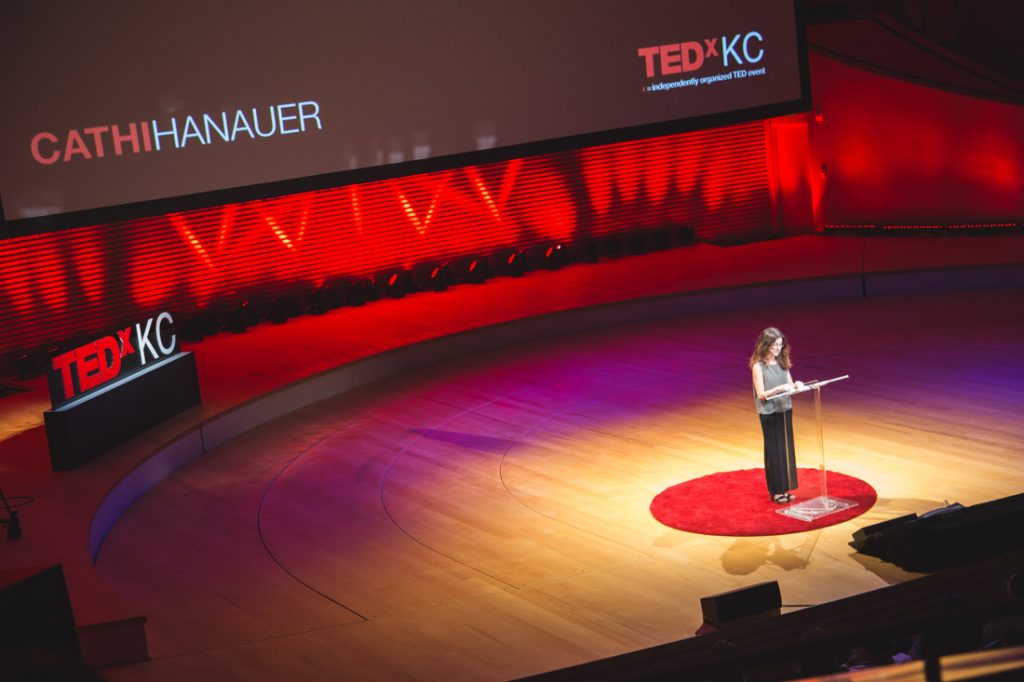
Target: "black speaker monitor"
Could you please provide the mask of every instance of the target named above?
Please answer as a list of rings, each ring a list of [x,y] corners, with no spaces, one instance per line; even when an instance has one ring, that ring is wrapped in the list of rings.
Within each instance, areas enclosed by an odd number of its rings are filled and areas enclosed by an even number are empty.
[[[755,614],[781,610],[781,595],[779,586],[776,580],[757,584],[718,594],[701,598],[700,602],[705,622],[717,625]]]
[[[81,661],[81,654],[77,632],[61,564],[48,566],[0,571],[0,636],[0,659],[32,654],[68,661]]]
[[[915,521],[918,518],[916,514],[908,514],[902,516],[877,523],[860,529],[854,532],[853,537],[853,541],[849,544],[858,550],[867,546],[868,542],[874,539],[877,539],[900,528],[905,524]]]
[[[858,551],[896,564],[907,570],[921,572],[936,571],[1024,547],[1024,535],[1018,531],[1024,524],[1024,493],[968,507],[957,504],[947,506],[917,518],[903,517],[889,521],[883,530],[874,525],[857,532],[850,544]]]

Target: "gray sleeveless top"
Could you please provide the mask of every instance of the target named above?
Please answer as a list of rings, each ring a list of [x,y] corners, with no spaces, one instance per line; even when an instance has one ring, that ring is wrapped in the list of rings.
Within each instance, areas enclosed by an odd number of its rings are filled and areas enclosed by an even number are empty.
[[[758,362],[762,369],[765,391],[787,383],[787,371],[778,364],[772,365]],[[792,402],[790,396],[779,397],[763,402],[756,397],[756,391],[754,398],[756,407],[759,414],[770,414],[792,410]]]

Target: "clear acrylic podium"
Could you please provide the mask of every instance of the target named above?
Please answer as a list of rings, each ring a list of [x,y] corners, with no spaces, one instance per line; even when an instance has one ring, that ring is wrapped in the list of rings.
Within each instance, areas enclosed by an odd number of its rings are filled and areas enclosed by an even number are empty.
[[[770,399],[774,399],[784,396],[790,396],[814,390],[815,414],[817,427],[821,477],[820,496],[776,510],[777,513],[807,522],[811,522],[819,518],[857,506],[857,503],[829,496],[827,485],[827,474],[822,421],[821,388],[831,383],[847,379],[850,375],[845,375],[822,381],[814,381],[804,384],[802,388],[780,394]]]

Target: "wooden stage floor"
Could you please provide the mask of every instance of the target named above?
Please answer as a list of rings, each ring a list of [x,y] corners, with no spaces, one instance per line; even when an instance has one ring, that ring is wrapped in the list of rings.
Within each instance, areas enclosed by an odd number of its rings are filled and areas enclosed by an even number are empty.
[[[829,601],[914,577],[890,565],[854,553],[847,545],[853,531],[863,525],[957,501],[967,505],[1022,492],[1024,424],[1018,416],[1024,378],[1024,302],[1014,290],[794,305],[693,316],[544,341],[422,370],[335,398],[266,425],[179,471],[130,509],[107,538],[97,564],[102,577],[148,614],[152,662],[112,671],[113,680],[154,679],[508,679],[687,637],[700,626],[699,597],[765,580],[778,580],[789,609]],[[826,447],[830,467],[870,482],[879,493],[878,505],[861,518],[823,530],[776,537],[730,538],[690,534],[661,526],[647,511],[652,497],[671,484],[713,472],[760,466],[760,438],[745,363],[759,328],[778,324],[793,340],[797,377],[852,376],[825,396]],[[798,449],[816,465],[808,401],[797,421]]]

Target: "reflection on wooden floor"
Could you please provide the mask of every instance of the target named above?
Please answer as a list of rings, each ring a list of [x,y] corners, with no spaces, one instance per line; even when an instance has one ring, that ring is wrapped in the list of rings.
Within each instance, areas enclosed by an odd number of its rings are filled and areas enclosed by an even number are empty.
[[[151,662],[108,672],[113,680],[326,679],[509,679],[691,636],[700,624],[699,597],[756,582],[778,580],[787,609],[821,603],[915,577],[893,566],[854,553],[847,543],[860,526],[956,501],[968,505],[1024,491],[1019,410],[1024,393],[1024,305],[1017,291],[871,299],[693,316],[548,341],[430,368],[333,399],[255,430],[178,472],[139,501],[115,526],[98,556],[102,577],[148,614]],[[879,492],[879,503],[859,519],[818,531],[775,537],[736,538],[693,535],[659,525],[647,510],[652,497],[674,483],[707,473],[760,466],[760,432],[752,404],[746,363],[759,330],[770,324],[782,327],[793,343],[796,379],[852,375],[825,395],[824,442],[830,468],[867,480]],[[805,467],[818,464],[812,402],[797,402],[798,456]]]

